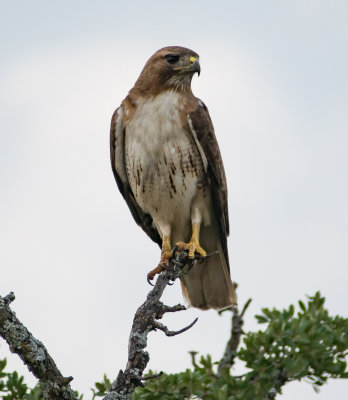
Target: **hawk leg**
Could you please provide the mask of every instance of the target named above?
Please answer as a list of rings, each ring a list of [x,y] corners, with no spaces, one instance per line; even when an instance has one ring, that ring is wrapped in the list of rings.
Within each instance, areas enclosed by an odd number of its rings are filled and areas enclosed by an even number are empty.
[[[183,251],[188,250],[188,255],[191,260],[195,258],[195,254],[198,253],[202,258],[206,257],[207,254],[205,250],[200,246],[199,240],[200,222],[196,222],[192,224],[192,235],[191,239],[189,243],[179,242],[176,243],[177,251]]]
[[[161,260],[157,267],[148,273],[147,277],[148,281],[153,279],[154,278],[156,274],[160,274],[164,268],[169,268],[170,263],[170,259],[171,259],[173,255],[173,251],[171,247],[170,241],[170,237],[168,236],[164,236],[162,240]]]

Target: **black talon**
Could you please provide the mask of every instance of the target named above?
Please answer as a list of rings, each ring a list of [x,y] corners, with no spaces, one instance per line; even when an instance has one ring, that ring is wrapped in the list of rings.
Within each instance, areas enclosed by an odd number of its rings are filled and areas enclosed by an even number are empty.
[[[149,285],[153,286],[155,285],[151,283],[150,278],[151,277],[147,276],[147,280],[148,284],[151,284]]]

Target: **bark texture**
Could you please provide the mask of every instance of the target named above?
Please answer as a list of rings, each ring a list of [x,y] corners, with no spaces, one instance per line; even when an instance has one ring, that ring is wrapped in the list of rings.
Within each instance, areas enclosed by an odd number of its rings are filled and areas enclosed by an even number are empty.
[[[246,311],[252,300],[250,298],[245,304],[241,312],[239,313],[238,307],[236,307],[222,311],[223,312],[229,310],[233,312],[232,321],[231,335],[225,349],[224,354],[218,365],[218,375],[221,375],[223,369],[229,369],[233,366],[234,362],[235,356],[237,352],[243,332],[242,327],[244,322],[243,318]]]
[[[63,377],[52,358],[43,344],[31,334],[25,326],[19,321],[14,312],[10,309],[9,304],[16,298],[12,292],[4,297],[0,297],[0,335],[5,339],[9,346],[11,352],[18,354],[28,368],[40,382],[42,390],[42,395],[43,399],[58,400],[76,400],[75,395],[69,384],[73,378],[71,377]]]

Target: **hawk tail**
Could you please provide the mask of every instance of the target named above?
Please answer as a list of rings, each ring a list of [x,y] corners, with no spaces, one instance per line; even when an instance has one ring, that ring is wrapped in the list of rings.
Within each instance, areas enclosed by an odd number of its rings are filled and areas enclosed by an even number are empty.
[[[183,295],[189,306],[191,306],[205,310],[210,309],[223,309],[237,304],[237,300],[234,288],[231,280],[228,266],[219,237],[216,230],[211,226],[201,228],[200,238],[201,246],[209,253],[217,253],[205,259],[202,264],[196,263],[189,273],[181,278],[181,283]],[[217,238],[215,243],[212,243],[212,238]]]

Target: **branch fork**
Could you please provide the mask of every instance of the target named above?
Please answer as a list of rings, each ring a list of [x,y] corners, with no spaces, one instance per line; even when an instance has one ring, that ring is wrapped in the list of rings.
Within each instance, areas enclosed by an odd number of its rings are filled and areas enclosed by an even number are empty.
[[[147,346],[147,337],[150,331],[162,330],[167,336],[175,336],[188,330],[197,322],[197,318],[189,325],[178,331],[171,331],[163,324],[158,321],[165,313],[182,311],[187,308],[180,304],[173,306],[164,305],[160,300],[164,290],[170,282],[173,282],[180,277],[188,261],[188,254],[184,251],[177,252],[171,260],[170,267],[162,272],[158,277],[155,285],[149,293],[145,302],[140,306],[135,315],[129,339],[128,361],[124,371],[120,370],[117,379],[112,385],[110,392],[105,396],[103,400],[112,400],[116,399],[129,400],[136,386],[144,386],[143,381],[159,377],[161,373],[146,377],[142,376],[149,360],[149,353],[144,350]],[[77,400],[75,393],[70,386],[73,377],[64,377],[59,370],[43,344],[31,334],[28,330],[18,319],[9,306],[15,299],[13,292],[4,297],[0,297],[0,334],[7,342],[12,352],[17,353],[30,370],[39,381],[42,389],[42,398],[46,400]]]
[[[112,385],[110,392],[104,398],[104,400],[128,400],[137,386],[141,386],[144,379],[142,375],[149,360],[149,354],[144,350],[147,346],[147,337],[150,331],[162,330],[168,336],[174,336],[182,333],[188,330],[197,322],[197,318],[190,324],[182,329],[177,331],[171,331],[163,324],[158,321],[165,313],[182,311],[187,308],[180,304],[173,306],[168,306],[163,304],[160,299],[166,286],[180,277],[188,260],[188,253],[184,251],[176,252],[170,263],[170,268],[164,270],[158,277],[153,289],[149,293],[146,300],[138,309],[134,318],[129,341],[129,345],[128,362],[125,371],[120,371],[116,380]],[[155,375],[154,378],[161,375]]]

